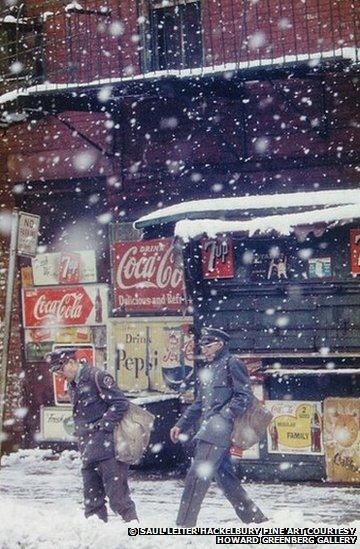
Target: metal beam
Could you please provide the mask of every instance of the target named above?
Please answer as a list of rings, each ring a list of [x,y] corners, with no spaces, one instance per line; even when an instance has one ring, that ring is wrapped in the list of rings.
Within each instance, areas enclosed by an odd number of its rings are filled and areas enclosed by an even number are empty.
[[[92,111],[100,112],[116,106],[117,101],[126,97],[145,96],[166,97],[177,96],[218,97],[237,98],[242,92],[242,87],[245,82],[251,80],[263,81],[268,79],[307,78],[329,72],[351,72],[355,74],[359,72],[359,67],[352,65],[350,60],[337,58],[327,61],[323,61],[315,67],[309,67],[308,62],[299,62],[291,64],[283,64],[242,69],[224,70],[217,73],[204,73],[200,75],[187,75],[183,77],[178,77],[165,75],[150,77],[146,77],[132,80],[100,82],[98,85],[70,84],[65,88],[61,85],[51,90],[44,90],[40,89],[22,96],[20,91],[17,99],[1,104],[0,110],[10,111],[21,108],[41,108],[48,114],[53,114],[67,110]],[[104,86],[109,86],[113,88],[113,99],[105,105],[99,101],[97,96],[99,91]]]

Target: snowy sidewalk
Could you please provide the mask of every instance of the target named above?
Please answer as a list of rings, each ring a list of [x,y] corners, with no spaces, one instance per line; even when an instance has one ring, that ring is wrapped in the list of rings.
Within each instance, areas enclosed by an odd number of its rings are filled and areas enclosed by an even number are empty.
[[[0,474],[0,549],[20,548],[29,549],[45,548],[60,549],[129,549],[168,548],[177,549],[184,546],[205,549],[216,546],[214,537],[167,536],[146,536],[130,538],[127,534],[127,528],[118,517],[111,516],[107,526],[95,518],[87,520],[82,515],[82,491],[79,459],[70,459],[71,454],[65,451],[58,461],[43,460],[47,452],[35,450],[16,454],[4,459]],[[344,487],[270,484],[250,484],[248,488],[249,493],[271,519],[269,526],[295,527],[314,526],[348,526],[357,527],[357,535],[360,536],[359,488]],[[144,473],[141,478],[131,479],[130,483],[142,525],[149,526],[174,526],[183,484],[181,480],[146,480]],[[241,526],[230,506],[214,484],[207,495],[199,520],[200,526]],[[360,539],[351,547],[360,547]]]

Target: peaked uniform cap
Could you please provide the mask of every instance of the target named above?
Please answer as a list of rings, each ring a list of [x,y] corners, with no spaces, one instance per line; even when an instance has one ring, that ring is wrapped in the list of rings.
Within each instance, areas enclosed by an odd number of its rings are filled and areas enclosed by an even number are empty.
[[[223,330],[215,328],[204,327],[203,329],[202,327],[201,333],[200,344],[205,344],[210,343],[216,341],[222,341],[225,343],[229,341],[230,337],[228,333]]]
[[[58,349],[52,352],[47,355],[46,360],[48,362],[50,371],[55,372],[61,370],[64,365],[68,360],[76,358],[76,348],[61,348],[63,349]]]

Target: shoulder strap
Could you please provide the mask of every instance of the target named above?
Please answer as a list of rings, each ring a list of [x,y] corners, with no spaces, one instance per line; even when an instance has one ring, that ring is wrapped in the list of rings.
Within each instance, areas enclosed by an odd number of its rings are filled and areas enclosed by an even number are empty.
[[[100,396],[101,394],[101,390],[98,377],[99,375],[99,371],[97,370],[96,369],[94,378],[97,389],[99,393]]]
[[[230,361],[233,357],[234,356],[230,354],[226,362],[227,374],[230,386],[233,387],[233,379],[230,370]],[[250,374],[249,376],[250,384],[249,384],[251,388],[252,386],[252,384],[250,378]]]
[[[232,376],[230,370],[230,361],[232,357],[232,356],[230,353],[226,361],[226,364],[227,376],[230,388],[231,387],[233,387],[233,381]]]

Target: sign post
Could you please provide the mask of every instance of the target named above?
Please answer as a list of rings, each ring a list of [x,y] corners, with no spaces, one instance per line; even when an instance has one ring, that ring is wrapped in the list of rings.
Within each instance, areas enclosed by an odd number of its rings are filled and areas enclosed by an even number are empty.
[[[36,255],[40,217],[36,215],[28,214],[14,209],[12,220],[7,281],[3,333],[3,345],[1,361],[0,378],[0,457],[3,438],[3,419],[5,403],[6,389],[6,382],[9,348],[11,325],[11,316],[16,265],[16,257],[17,253],[20,255],[32,256]]]

